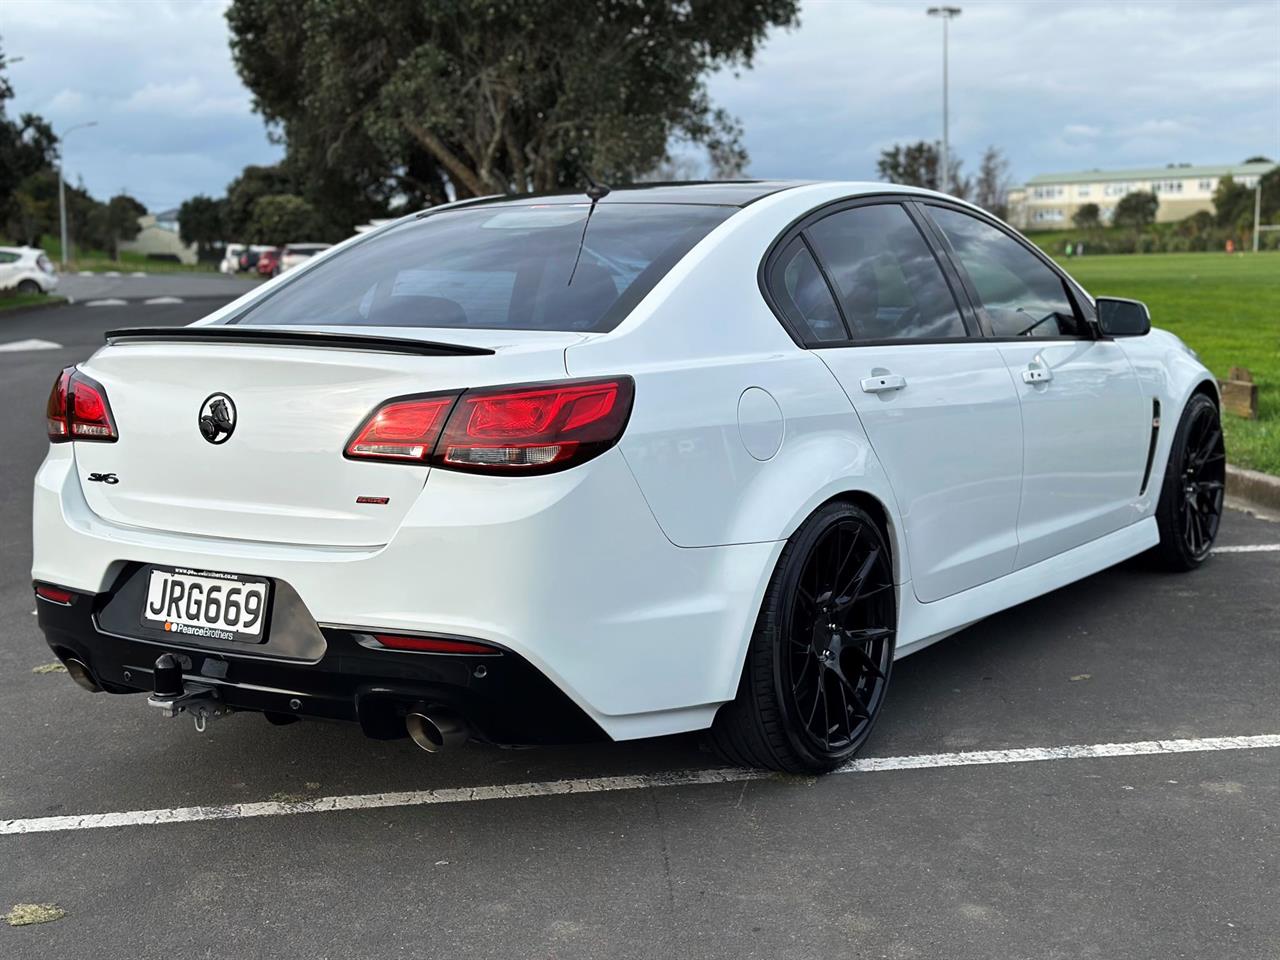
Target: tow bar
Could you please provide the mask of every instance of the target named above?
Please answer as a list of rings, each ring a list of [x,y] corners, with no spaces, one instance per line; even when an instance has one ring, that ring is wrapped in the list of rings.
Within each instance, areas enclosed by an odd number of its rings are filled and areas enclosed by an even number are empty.
[[[226,716],[232,709],[219,702],[215,687],[203,684],[184,682],[184,669],[191,669],[191,661],[188,657],[165,653],[156,660],[153,673],[154,691],[148,699],[148,704],[159,709],[165,717],[175,717],[184,712],[192,716],[197,732],[204,732],[208,721]]]

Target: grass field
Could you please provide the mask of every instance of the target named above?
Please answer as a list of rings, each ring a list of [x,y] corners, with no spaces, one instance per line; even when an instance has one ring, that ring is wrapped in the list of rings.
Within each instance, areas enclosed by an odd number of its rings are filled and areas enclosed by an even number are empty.
[[[185,265],[177,262],[149,259],[143,254],[122,250],[118,260],[113,260],[107,252],[99,250],[82,250],[73,246],[72,252],[74,259],[67,264],[68,273],[84,270],[99,272],[112,271],[158,273],[185,272],[216,272],[217,264],[205,261],[193,265]],[[59,263],[61,244],[57,237],[45,236],[40,246],[55,264]]]
[[[65,298],[58,296],[53,296],[41,293],[30,294],[4,293],[0,295],[0,312],[22,308],[31,306],[65,302]]]
[[[1280,475],[1280,253],[1242,254],[1194,253],[1087,257],[1059,261],[1093,296],[1110,295],[1140,299],[1148,304],[1154,325],[1174,332],[1194,349],[1217,377],[1224,378],[1233,364],[1249,368],[1259,386],[1260,419],[1255,422],[1224,416],[1228,459],[1238,465]]]

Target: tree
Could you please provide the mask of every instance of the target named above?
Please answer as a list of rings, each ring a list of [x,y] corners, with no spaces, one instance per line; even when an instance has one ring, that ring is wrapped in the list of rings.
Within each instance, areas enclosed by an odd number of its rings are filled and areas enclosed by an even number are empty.
[[[1159,203],[1157,195],[1153,192],[1136,191],[1126,194],[1117,202],[1112,221],[1118,226],[1128,226],[1140,230],[1144,229],[1155,221]]]
[[[214,248],[224,237],[224,216],[225,200],[216,200],[203,195],[198,195],[183,202],[179,210],[180,238],[184,244],[196,244],[201,260],[209,258]]]
[[[312,239],[318,227],[318,219],[315,209],[305,199],[292,195],[283,194],[262,196],[255,201],[247,232],[249,242],[280,247],[290,242]]]
[[[940,190],[940,144],[920,141],[912,144],[894,146],[882,151],[877,166],[880,177],[888,182]],[[950,174],[948,193],[962,199],[967,198],[972,188],[972,181],[961,174],[962,161],[953,154],[949,159]]]
[[[1253,190],[1236,181],[1228,175],[1220,179],[1213,198],[1216,219],[1219,226],[1234,227],[1238,225],[1247,217],[1250,224],[1252,223],[1252,214],[1254,201]]]
[[[1008,195],[1010,183],[1008,171],[1009,165],[1001,150],[994,146],[988,146],[981,159],[979,170],[973,185],[975,204],[1003,220],[1008,214]]]
[[[1079,230],[1097,230],[1101,225],[1100,209],[1098,204],[1092,202],[1081,205],[1072,216],[1073,223]]]
[[[587,175],[606,182],[628,182],[665,159],[670,143],[682,141],[707,149],[719,169],[741,170],[746,164],[738,124],[710,101],[704,78],[714,69],[748,66],[769,27],[795,23],[798,0],[740,0],[620,3],[615,0],[453,0],[447,3],[388,3],[383,0],[234,0],[227,12],[235,62],[260,111],[294,155],[307,157],[307,171],[327,170],[353,184],[366,199],[410,193],[436,202],[444,197],[551,190],[584,185]],[[309,174],[302,191],[310,199],[318,182]]]
[[[15,214],[15,192],[22,181],[41,170],[52,168],[57,157],[57,140],[50,125],[36,114],[24,113],[15,122],[7,117],[4,103],[13,97],[13,90],[5,74],[6,59],[0,48],[0,216],[7,220]]]
[[[266,166],[245,166],[241,174],[228,185],[224,209],[224,229],[228,240],[244,242],[252,220],[257,201],[264,196],[293,194],[294,180],[282,165]]]
[[[1248,158],[1243,162],[1247,164],[1254,163],[1268,163],[1272,162],[1268,157],[1261,155],[1256,155]]]
[[[147,213],[146,208],[138,201],[124,193],[111,198],[106,204],[97,204],[89,219],[89,234],[82,242],[99,244],[110,253],[112,260],[118,260],[119,242],[135,238],[141,230],[139,219]]]

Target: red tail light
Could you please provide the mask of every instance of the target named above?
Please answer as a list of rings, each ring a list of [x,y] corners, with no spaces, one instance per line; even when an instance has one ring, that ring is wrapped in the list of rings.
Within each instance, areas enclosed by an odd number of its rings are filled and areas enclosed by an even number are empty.
[[[386,460],[400,462],[425,462],[435,446],[446,418],[457,397],[456,392],[450,394],[404,398],[389,401],[375,411],[358,429],[346,446],[346,457],[358,459]]]
[[[42,584],[35,586],[35,594],[42,599],[58,604],[65,605],[70,605],[76,594],[66,590]]]
[[[383,405],[363,423],[345,448],[349,458],[421,462],[448,469],[497,474],[534,474],[558,471],[592,459],[616,443],[625,428],[632,406],[635,385],[629,377],[476,389],[454,394],[395,399]]]
[[[47,405],[47,429],[50,442],[64,442],[70,440],[113,442],[119,438],[105,390],[101,385],[72,366],[63,370],[54,384]]]
[[[502,651],[486,644],[470,641],[431,637],[416,637],[393,635],[375,634],[374,639],[380,645],[390,649],[406,651],[480,655],[498,655]]]

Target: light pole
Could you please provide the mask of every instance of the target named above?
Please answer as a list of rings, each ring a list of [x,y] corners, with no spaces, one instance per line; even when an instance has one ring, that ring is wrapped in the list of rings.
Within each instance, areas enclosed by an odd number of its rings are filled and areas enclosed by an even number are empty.
[[[68,233],[65,197],[65,181],[64,177],[65,157],[61,147],[67,136],[76,130],[96,126],[98,121],[89,121],[69,127],[57,138],[60,146],[59,155],[59,203],[60,225],[60,266],[65,271],[68,252]]]
[[[961,8],[953,6],[928,7],[927,14],[932,17],[941,17],[943,24],[943,127],[940,180],[941,191],[945,193],[949,188],[949,123],[948,88],[948,28],[950,19],[962,14]]]

